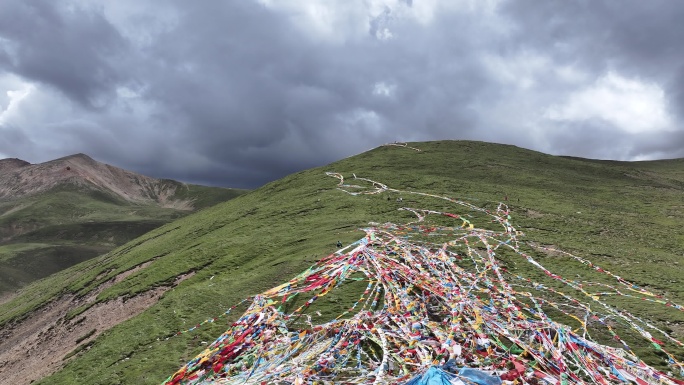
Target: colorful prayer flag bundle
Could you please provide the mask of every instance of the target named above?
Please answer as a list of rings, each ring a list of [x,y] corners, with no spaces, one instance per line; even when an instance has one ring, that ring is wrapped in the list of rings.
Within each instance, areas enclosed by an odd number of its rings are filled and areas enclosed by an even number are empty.
[[[168,385],[191,384],[495,384],[684,384],[681,380],[646,365],[615,332],[615,323],[628,326],[667,358],[669,367],[684,374],[684,365],[663,346],[683,344],[653,325],[602,301],[602,294],[589,291],[590,284],[569,280],[549,270],[522,250],[517,230],[511,225],[509,209],[502,204],[492,212],[452,198],[424,193],[401,191],[445,200],[453,204],[485,215],[501,226],[500,231],[478,228],[468,216],[435,210],[403,208],[417,215],[417,221],[409,224],[377,224],[365,229],[366,236],[324,258],[298,276],[253,298],[250,306],[236,322],[204,351],[163,383]],[[313,323],[311,305],[360,274],[367,282],[366,289],[352,306],[329,322]],[[515,256],[541,272],[551,281],[581,296],[575,298],[559,289],[507,271],[499,257],[504,253]],[[653,294],[581,258],[565,253],[569,257],[615,280],[615,285],[594,283],[611,294],[623,295],[619,288],[651,298]],[[354,195],[400,191],[371,180],[356,178],[371,184],[372,190],[345,184],[341,174],[328,173],[341,181],[337,187]],[[590,339],[591,331],[598,326],[622,347],[606,346]],[[455,222],[453,226],[426,225],[426,217],[435,214]],[[576,321],[575,327],[556,322],[547,312],[553,309]],[[292,312],[285,312],[282,305],[299,295],[309,299]],[[670,308],[682,311],[682,307],[665,300],[657,299]],[[447,240],[438,244],[425,240],[437,235]]]

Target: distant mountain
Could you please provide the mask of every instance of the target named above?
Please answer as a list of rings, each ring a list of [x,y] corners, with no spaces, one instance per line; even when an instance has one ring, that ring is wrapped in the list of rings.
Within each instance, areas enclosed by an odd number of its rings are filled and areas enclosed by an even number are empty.
[[[84,154],[76,154],[40,164],[33,164],[17,159],[8,159],[0,160],[0,200],[8,200],[21,198],[42,193],[57,188],[70,187],[102,192],[127,202],[143,204],[157,204],[161,207],[166,207],[184,210],[190,210],[194,209],[192,197],[176,197],[177,190],[187,187],[178,181],[156,179],[131,172],[106,164],[98,162]]]
[[[38,164],[33,164],[16,158],[0,160],[0,293],[13,290],[27,283],[108,251],[163,224],[197,210],[239,196],[243,190],[191,185],[172,180],[152,178],[99,162],[84,154],[77,154]]]

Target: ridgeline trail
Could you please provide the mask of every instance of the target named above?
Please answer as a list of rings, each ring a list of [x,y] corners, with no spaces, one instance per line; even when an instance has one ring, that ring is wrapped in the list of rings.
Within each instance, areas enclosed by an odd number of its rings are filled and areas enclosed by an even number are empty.
[[[645,301],[680,312],[684,308],[581,257],[549,247],[531,244],[511,223],[511,211],[504,203],[491,210],[446,196],[395,189],[375,181],[354,176],[354,184],[347,184],[341,174],[330,172],[326,175],[339,179],[338,190],[360,197],[367,194],[420,195],[440,202],[431,208],[403,207],[399,209],[414,214],[416,220],[403,223],[369,223],[364,237],[325,257],[289,281],[243,301],[249,305],[243,315],[201,353],[168,378],[163,384],[450,384],[620,384],[683,384],[684,363],[669,350],[683,343],[649,321],[616,306],[612,298]],[[365,282],[366,288],[351,307],[323,323],[315,304],[332,291],[344,289],[351,282]],[[579,276],[566,277],[539,262],[534,253],[539,251],[571,260],[597,280],[582,280]],[[659,370],[638,358],[633,344],[650,345],[670,373]]]

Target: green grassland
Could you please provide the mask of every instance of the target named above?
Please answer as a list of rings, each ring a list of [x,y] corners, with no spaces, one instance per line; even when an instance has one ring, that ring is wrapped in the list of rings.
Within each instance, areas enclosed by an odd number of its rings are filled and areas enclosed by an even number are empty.
[[[684,302],[684,289],[682,273],[684,234],[680,228],[684,214],[684,162],[680,160],[631,163],[556,157],[511,146],[465,141],[410,143],[423,151],[387,145],[329,165],[293,174],[224,203],[166,224],[100,257],[94,258],[25,287],[17,298],[0,306],[0,325],[17,320],[63,293],[72,293],[83,296],[113,276],[149,261],[150,265],[100,293],[98,301],[133,295],[173,282],[178,275],[192,271],[196,274],[165,294],[159,302],[140,315],[105,332],[86,347],[78,348],[57,374],[38,382],[42,384],[158,384],[225,330],[231,317],[221,317],[191,333],[165,339],[221,313],[244,299],[290,279],[322,257],[334,251],[336,242],[351,243],[364,235],[359,229],[371,222],[407,222],[414,219],[410,213],[396,210],[402,206],[460,212],[464,210],[441,200],[404,193],[352,196],[337,189],[337,180],[324,174],[329,171],[373,179],[396,189],[446,195],[492,210],[504,199],[512,210],[512,223],[525,234],[523,240],[556,247],[578,255],[680,304]],[[683,339],[684,312],[621,297],[609,300],[612,305],[627,308]],[[561,276],[600,281],[606,278],[568,258],[528,250],[532,256]],[[324,320],[347,309],[365,285],[355,282],[328,295],[316,305]],[[542,280],[544,275],[531,270],[530,265],[513,255],[500,255],[509,271]],[[658,365],[656,354],[647,346],[634,349],[650,363]],[[86,308],[72,309],[73,317]],[[684,356],[682,348],[670,350]],[[631,341],[630,331],[624,331],[625,338]]]
[[[0,294],[11,292],[26,284],[102,254],[158,227],[190,213],[189,211],[161,207],[155,204],[134,204],[106,192],[73,185],[62,185],[45,193],[12,200],[0,201]],[[166,181],[180,186],[174,199],[192,199],[197,210],[241,195],[245,190],[227,189],[183,184],[173,181]]]

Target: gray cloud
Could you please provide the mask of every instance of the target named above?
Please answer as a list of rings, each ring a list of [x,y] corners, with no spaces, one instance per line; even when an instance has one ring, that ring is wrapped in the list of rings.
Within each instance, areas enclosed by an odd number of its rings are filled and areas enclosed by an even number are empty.
[[[523,48],[552,53],[560,62],[571,63],[585,67],[597,75],[612,69],[631,77],[660,84],[666,95],[666,106],[676,120],[674,124],[675,131],[652,135],[638,135],[634,137],[615,131],[601,141],[593,140],[590,149],[572,153],[601,158],[619,157],[625,159],[640,157],[653,158],[684,157],[684,91],[684,53],[680,37],[684,34],[684,24],[678,22],[684,18],[684,6],[676,2],[661,0],[645,2],[636,1],[620,2],[547,2],[541,3],[526,0],[507,3],[501,10],[520,26],[513,37]],[[598,145],[606,142],[618,143],[624,155],[608,155],[610,148]],[[593,132],[594,122],[583,126],[583,132]],[[572,136],[572,141],[581,141],[584,135]],[[605,132],[613,129],[606,126],[597,132]],[[577,122],[573,124],[582,126],[585,122]]]
[[[682,138],[684,65],[679,44],[683,8],[676,3],[512,2],[465,4],[445,1],[432,9],[422,2],[388,0],[360,5],[343,2],[315,2],[304,8],[297,2],[240,1],[195,3],[183,1],[143,3],[125,0],[114,2],[7,2],[0,4],[0,89],[13,92],[0,102],[0,155],[21,157],[34,162],[81,151],[103,161],[150,175],[218,185],[253,187],[294,171],[327,163],[394,140],[476,139],[514,144],[556,154],[619,159],[682,156]],[[625,126],[633,117],[639,118],[640,126]],[[597,106],[582,110],[594,98]],[[319,13],[307,13],[317,5]]]
[[[10,42],[5,49],[5,69],[26,78],[52,86],[64,93],[68,97],[88,107],[100,107],[109,102],[116,84],[127,81],[117,67],[119,55],[125,51],[126,42],[118,33],[115,27],[108,22],[103,14],[94,9],[88,9],[73,4],[68,7],[60,8],[53,2],[41,0],[22,2],[4,2],[0,7],[0,34]]]

